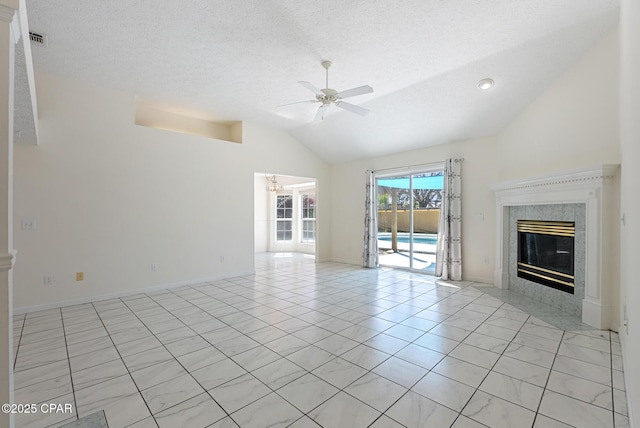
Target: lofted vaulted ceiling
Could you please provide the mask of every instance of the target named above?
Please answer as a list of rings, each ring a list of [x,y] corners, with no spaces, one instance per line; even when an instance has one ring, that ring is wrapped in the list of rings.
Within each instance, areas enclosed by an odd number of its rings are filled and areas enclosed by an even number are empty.
[[[262,0],[213,1],[209,0],[167,1],[27,0],[30,30],[48,35],[48,47],[32,47],[35,72],[46,72],[133,93],[144,98],[199,112],[212,120],[247,120],[286,131],[329,162],[336,163],[497,133],[551,83],[614,27],[618,20],[618,0],[330,0],[320,1]],[[322,60],[332,60],[329,85],[339,91],[368,83],[375,92],[348,100],[371,110],[366,118],[332,107],[322,122],[312,122],[317,106],[304,104],[281,108],[275,106],[313,98],[313,94],[296,82],[303,80],[324,88],[324,70],[320,64]],[[497,83],[490,91],[479,91],[476,83],[487,76]]]

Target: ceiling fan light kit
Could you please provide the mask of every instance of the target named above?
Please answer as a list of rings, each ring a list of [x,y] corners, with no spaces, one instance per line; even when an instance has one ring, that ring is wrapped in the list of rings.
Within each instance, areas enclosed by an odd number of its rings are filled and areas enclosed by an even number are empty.
[[[299,81],[298,83],[315,94],[315,100],[308,100],[284,105],[285,106],[304,103],[321,103],[315,115],[314,121],[319,121],[324,119],[325,112],[332,104],[342,109],[365,117],[369,113],[368,109],[343,101],[343,99],[373,92],[373,88],[369,85],[365,85],[339,92],[329,87],[329,69],[332,65],[331,61],[325,60],[320,63],[325,70],[326,76],[324,89],[320,89],[309,82],[305,81]]]

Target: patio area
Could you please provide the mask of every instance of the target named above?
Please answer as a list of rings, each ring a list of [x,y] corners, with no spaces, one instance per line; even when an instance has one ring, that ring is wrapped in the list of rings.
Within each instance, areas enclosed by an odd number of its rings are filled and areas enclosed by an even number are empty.
[[[408,233],[398,233],[397,252],[393,252],[391,248],[391,233],[378,233],[379,264],[382,266],[391,266],[401,268],[409,268],[411,256],[410,249],[410,238]],[[413,269],[423,271],[430,274],[435,274],[436,256],[436,246],[437,234],[421,234],[415,233],[413,236]]]

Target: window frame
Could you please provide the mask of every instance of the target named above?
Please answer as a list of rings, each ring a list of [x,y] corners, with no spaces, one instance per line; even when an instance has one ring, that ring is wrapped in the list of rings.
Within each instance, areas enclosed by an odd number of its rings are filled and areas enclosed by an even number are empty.
[[[293,242],[293,195],[289,194],[277,194],[275,208],[276,227],[275,236],[276,242]],[[281,206],[280,200],[289,201],[289,206]],[[280,239],[282,235],[283,239]]]
[[[300,200],[300,243],[305,244],[314,244],[316,240],[316,226],[315,228],[316,220],[316,201],[315,193],[308,192],[304,192],[299,194]],[[308,201],[312,201],[312,205],[305,205]],[[311,229],[306,228],[307,225],[312,225]],[[306,237],[310,234],[312,235],[310,238]]]

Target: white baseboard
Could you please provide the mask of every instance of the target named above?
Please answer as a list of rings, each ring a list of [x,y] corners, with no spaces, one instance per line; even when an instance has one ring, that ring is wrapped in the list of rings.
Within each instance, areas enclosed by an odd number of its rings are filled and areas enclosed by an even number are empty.
[[[334,263],[338,263],[356,266],[362,267],[362,260],[355,261],[353,260],[349,260],[337,259],[331,258],[331,260],[330,261]]]
[[[128,296],[175,288],[183,286],[195,285],[230,278],[256,274],[254,269],[248,271],[238,272],[210,277],[157,285],[138,289],[121,291],[113,293],[85,297],[83,298],[36,305],[19,307],[14,307],[13,314],[16,315],[45,310],[106,300],[120,298]]]
[[[465,276],[462,280],[474,282],[481,283],[484,285],[494,285],[494,279],[492,278],[486,278],[471,276]]]

